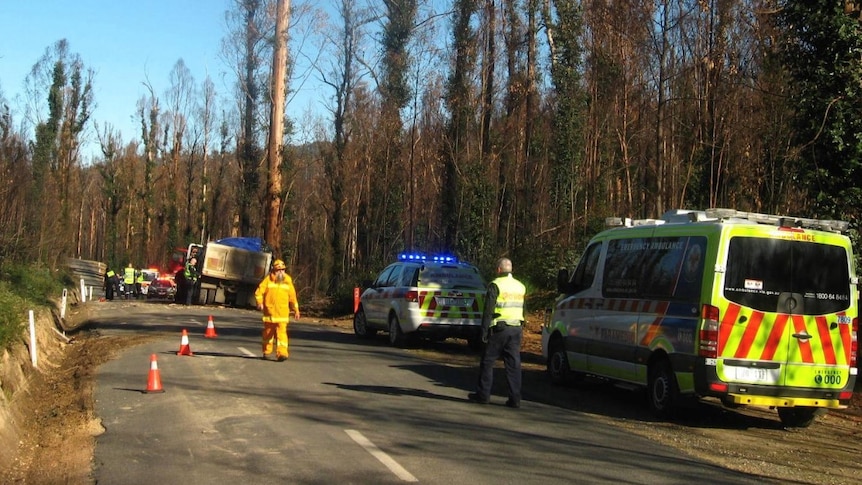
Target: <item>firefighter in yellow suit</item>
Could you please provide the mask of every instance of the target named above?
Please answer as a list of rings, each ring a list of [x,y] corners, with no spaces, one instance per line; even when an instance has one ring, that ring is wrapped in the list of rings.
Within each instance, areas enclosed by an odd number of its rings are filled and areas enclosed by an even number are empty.
[[[262,334],[262,341],[263,359],[266,360],[268,355],[272,353],[274,340],[276,340],[276,360],[283,361],[289,356],[288,347],[287,326],[289,322],[290,311],[293,311],[296,319],[300,319],[300,310],[295,288],[292,279],[286,272],[285,262],[277,258],[273,264],[270,274],[261,282],[255,293],[257,309],[263,312],[262,318],[264,326]]]

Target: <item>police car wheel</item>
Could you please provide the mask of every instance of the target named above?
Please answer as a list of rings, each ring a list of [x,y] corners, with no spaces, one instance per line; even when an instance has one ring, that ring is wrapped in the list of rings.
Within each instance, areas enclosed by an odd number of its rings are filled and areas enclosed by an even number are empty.
[[[397,347],[401,347],[405,345],[406,339],[404,334],[400,326],[397,316],[391,315],[389,321],[389,340],[391,345]]]
[[[553,340],[550,346],[547,364],[547,370],[552,384],[557,385],[565,384],[570,380],[571,372],[563,343],[560,338]]]
[[[377,333],[376,329],[369,328],[366,316],[363,309],[360,308],[354,316],[353,325],[355,335],[361,338],[369,338],[373,337]]]
[[[655,414],[660,417],[668,417],[671,413],[675,403],[678,399],[678,389],[674,374],[668,360],[661,359],[650,366],[649,370],[648,387],[649,406]]]

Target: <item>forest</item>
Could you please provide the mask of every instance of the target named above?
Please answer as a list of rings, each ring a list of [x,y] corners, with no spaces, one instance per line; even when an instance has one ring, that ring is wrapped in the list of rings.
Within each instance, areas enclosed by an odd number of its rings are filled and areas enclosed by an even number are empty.
[[[303,4],[286,0],[235,0],[227,12],[222,52],[232,65],[233,92],[217,92],[212,79],[195,80],[182,60],[182,45],[165,93],[152,90],[129,109],[141,131],[129,140],[92,115],[97,66],[87,66],[65,38],[47,47],[26,80],[31,112],[18,118],[0,91],[0,262],[61,266],[66,257],[103,261],[118,269],[125,265],[165,267],[174,248],[234,236],[261,237],[288,266],[302,297],[347,295],[403,250],[450,253],[490,271],[496,258],[507,256],[530,288],[550,287],[557,269],[573,265],[587,239],[602,228],[606,217],[656,218],[667,210],[723,207],[774,214],[847,220],[856,229],[862,215],[862,35],[859,1],[725,0],[335,0]],[[312,59],[311,74],[328,88],[319,93],[327,111],[295,119],[278,119],[273,93],[283,87],[287,104],[299,78],[297,59]],[[99,155],[86,160],[80,148],[85,135],[96,139]],[[276,29],[278,5],[288,5],[286,30]],[[272,75],[281,61],[287,73],[282,87]],[[276,56],[281,34],[287,56]]]

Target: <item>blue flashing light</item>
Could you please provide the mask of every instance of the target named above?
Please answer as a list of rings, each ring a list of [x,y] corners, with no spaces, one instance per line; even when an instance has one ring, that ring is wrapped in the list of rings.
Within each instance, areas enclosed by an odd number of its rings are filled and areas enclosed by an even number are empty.
[[[457,257],[450,255],[437,255],[430,257],[424,254],[420,253],[405,252],[398,255],[398,260],[401,261],[417,262],[432,261],[438,263],[444,263],[455,264],[459,262]]]

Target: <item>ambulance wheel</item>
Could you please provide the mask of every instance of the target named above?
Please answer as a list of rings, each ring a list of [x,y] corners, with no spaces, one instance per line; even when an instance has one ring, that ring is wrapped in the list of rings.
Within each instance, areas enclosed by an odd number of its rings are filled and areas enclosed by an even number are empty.
[[[556,338],[550,342],[547,364],[547,372],[553,385],[560,385],[568,383],[572,380],[573,374],[570,368],[564,344],[562,338]]]
[[[397,316],[394,314],[390,316],[389,323],[389,341],[392,346],[397,347],[402,347],[406,344],[406,339],[405,335],[400,326]]]
[[[364,310],[360,308],[354,316],[353,325],[355,335],[361,338],[368,339],[374,337],[378,333],[376,329],[369,328]]]
[[[669,361],[663,358],[650,365],[648,372],[648,396],[650,409],[659,417],[664,418],[669,417],[675,405],[679,398],[679,392],[677,383]]]
[[[825,409],[812,407],[796,406],[798,407],[777,407],[779,417],[783,425],[787,428],[807,428],[814,422],[817,417],[826,413]]]

